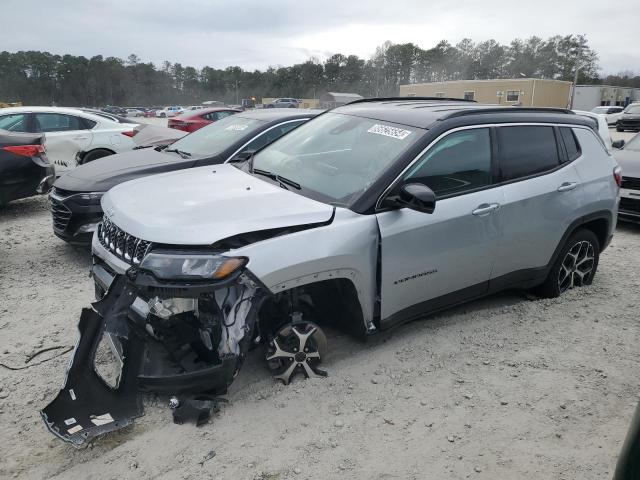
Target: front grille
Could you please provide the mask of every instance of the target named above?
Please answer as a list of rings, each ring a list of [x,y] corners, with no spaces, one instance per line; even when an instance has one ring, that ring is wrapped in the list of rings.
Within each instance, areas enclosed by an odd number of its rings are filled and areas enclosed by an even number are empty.
[[[72,212],[61,202],[55,199],[50,196],[49,198],[53,222],[53,226],[56,231],[60,232],[64,231],[67,227],[72,216]]]
[[[143,240],[128,234],[121,229],[112,222],[108,218],[104,217],[102,222],[98,227],[98,238],[101,244],[112,253],[132,265],[139,265],[143,258],[149,250],[151,246],[151,242]]]
[[[640,200],[636,200],[628,198],[622,197],[620,200],[619,211],[623,212],[630,212],[640,214]]]
[[[622,179],[621,188],[637,190],[640,190],[640,178],[626,177],[623,176]]]

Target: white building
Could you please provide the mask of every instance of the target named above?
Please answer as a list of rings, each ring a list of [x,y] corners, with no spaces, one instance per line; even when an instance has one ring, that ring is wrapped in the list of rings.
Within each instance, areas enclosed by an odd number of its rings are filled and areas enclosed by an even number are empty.
[[[574,109],[589,111],[597,106],[625,106],[631,103],[640,101],[640,88],[622,87],[606,85],[578,85],[576,88],[573,105]]]

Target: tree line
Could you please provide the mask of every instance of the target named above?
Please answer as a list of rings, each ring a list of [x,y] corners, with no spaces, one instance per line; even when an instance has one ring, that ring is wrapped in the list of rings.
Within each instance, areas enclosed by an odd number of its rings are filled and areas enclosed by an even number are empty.
[[[599,83],[610,79],[598,77],[598,56],[582,34],[541,38],[516,39],[506,45],[493,40],[478,42],[466,38],[454,45],[445,40],[428,49],[423,49],[412,43],[398,44],[387,42],[378,47],[371,58],[364,59],[354,55],[335,54],[323,61],[313,58],[298,64],[251,71],[235,66],[219,69],[206,66],[200,69],[166,61],[161,65],[141,61],[134,53],[125,60],[115,57],[60,55],[38,51],[0,52],[0,102],[22,101],[26,105],[80,106],[194,104],[209,100],[220,100],[233,105],[243,98],[283,97],[314,98],[327,91],[352,92],[367,96],[397,96],[400,84],[451,80],[529,77],[572,80],[578,66],[580,83]],[[640,78],[628,72],[612,78],[617,84],[640,87]]]

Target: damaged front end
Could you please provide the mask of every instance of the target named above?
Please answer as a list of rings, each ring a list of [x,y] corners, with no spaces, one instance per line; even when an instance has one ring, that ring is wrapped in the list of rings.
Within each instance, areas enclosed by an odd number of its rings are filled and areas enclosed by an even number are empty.
[[[79,446],[102,434],[127,426],[143,413],[142,394],[151,392],[171,396],[175,422],[179,423],[192,417],[198,424],[205,421],[218,396],[223,395],[239,371],[254,334],[257,313],[267,293],[244,267],[244,262],[236,262],[213,281],[170,273],[177,259],[190,258],[191,264],[181,263],[177,272],[211,274],[205,270],[218,266],[206,261],[212,257],[163,253],[146,254],[144,260],[127,262],[130,266],[124,273],[115,271],[112,264],[95,257],[92,273],[95,281],[97,301],[91,308],[83,309],[78,327],[80,336],[67,372],[63,387],[55,399],[40,412],[50,431],[63,440]],[[115,370],[105,371],[102,364],[106,344],[117,363]],[[174,279],[159,278],[166,273]],[[221,257],[228,266],[227,257]]]

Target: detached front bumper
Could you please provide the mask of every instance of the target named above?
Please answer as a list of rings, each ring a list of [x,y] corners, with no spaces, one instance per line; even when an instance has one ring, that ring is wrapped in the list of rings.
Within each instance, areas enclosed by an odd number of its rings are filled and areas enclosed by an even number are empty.
[[[225,394],[238,372],[251,341],[256,314],[264,297],[261,290],[241,272],[216,286],[184,285],[160,286],[146,276],[136,276],[135,270],[123,272],[123,262],[112,264],[96,257],[92,271],[98,300],[91,308],[83,309],[78,326],[80,337],[69,366],[63,387],[55,399],[42,410],[41,414],[49,430],[63,440],[79,446],[104,433],[124,427],[143,414],[141,394],[151,392],[170,395],[181,399],[206,397],[211,398]],[[96,369],[96,353],[104,340],[116,346],[113,350],[121,362],[117,385],[110,385]]]

